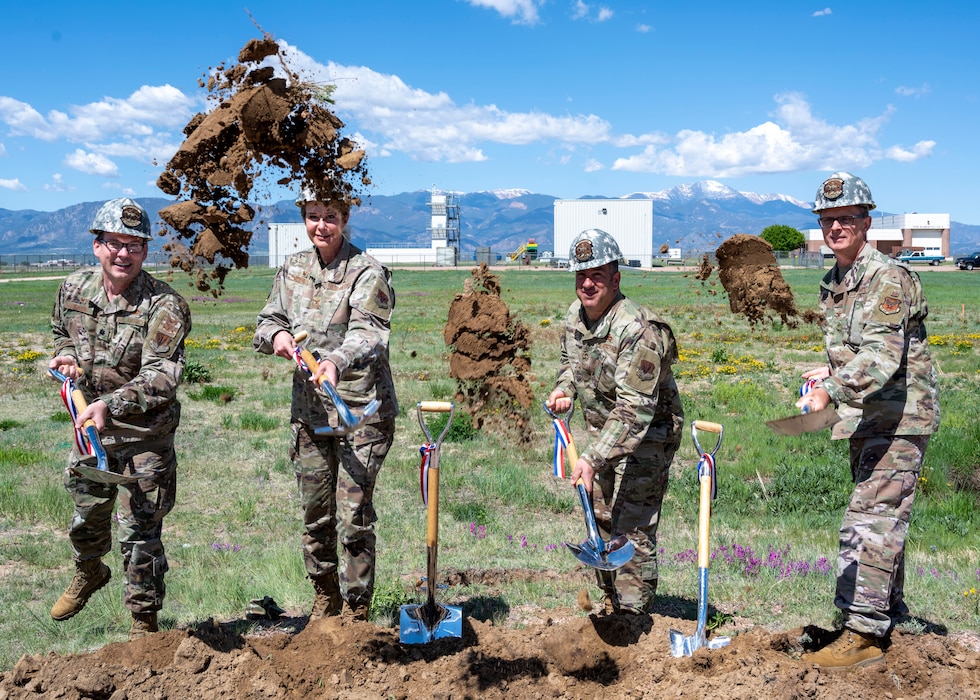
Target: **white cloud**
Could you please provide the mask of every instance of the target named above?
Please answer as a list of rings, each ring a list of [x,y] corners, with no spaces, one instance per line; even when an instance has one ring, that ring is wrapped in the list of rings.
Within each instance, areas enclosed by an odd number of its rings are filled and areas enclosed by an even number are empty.
[[[16,178],[14,179],[0,179],[0,188],[16,191],[26,191],[27,187]]]
[[[910,151],[896,145],[885,150],[886,157],[901,162],[911,162],[930,155],[937,142],[930,140],[917,142]]]
[[[126,196],[133,197],[137,194],[134,189],[130,187],[114,181],[107,181],[102,184],[102,188]]]
[[[598,171],[603,170],[605,166],[599,161],[591,158],[586,161],[584,168],[584,172],[594,172]]]
[[[470,5],[495,10],[503,17],[512,18],[515,24],[526,24],[533,25],[539,21],[538,6],[543,4],[543,0],[466,0]]]
[[[572,12],[572,20],[578,20],[585,19],[592,22],[603,22],[609,20],[614,16],[614,12],[609,8],[603,5],[600,5],[594,16],[590,17],[592,13],[592,6],[586,3],[582,0],[576,0]]]
[[[5,146],[1,141],[0,143],[0,157],[6,156],[7,155]]]
[[[647,33],[652,31],[652,26],[645,24],[640,24],[636,26],[636,31],[640,33]]]
[[[917,88],[913,87],[900,86],[895,89],[896,94],[905,97],[914,97],[917,99],[931,93],[931,87],[928,83],[924,83],[923,85]]]
[[[379,73],[363,66],[344,66],[332,63],[321,65],[293,47],[289,47],[290,66],[312,81],[337,84],[335,95],[339,116],[348,121],[357,121],[358,129],[378,144],[374,150],[369,150],[369,156],[381,156],[399,152],[420,161],[476,162],[488,159],[479,143],[522,145],[546,141],[590,144],[612,141],[611,124],[595,115],[555,115],[539,112],[508,112],[494,105],[456,104],[445,92],[431,93],[408,86],[397,76]]]
[[[67,166],[85,173],[110,177],[118,175],[118,167],[109,159],[99,154],[87,152],[81,149],[76,149],[74,152],[67,155],[64,162]]]
[[[43,186],[46,191],[63,192],[74,188],[67,187],[63,181],[63,177],[61,173],[54,173],[52,176],[52,183],[47,183]]]
[[[827,7],[822,10],[815,11],[812,15],[814,17],[827,16],[832,14],[831,8]]]
[[[773,119],[743,131],[718,136],[695,130],[682,130],[675,135],[669,144],[651,143],[639,154],[615,160],[611,169],[689,177],[735,177],[755,174],[848,168],[864,168],[876,161],[886,159],[905,161],[915,160],[931,155],[935,141],[921,141],[909,151],[898,146],[881,147],[878,142],[878,134],[895,109],[889,107],[878,117],[861,119],[854,124],[834,125],[815,117],[803,96],[795,92],[775,96],[778,106]]]

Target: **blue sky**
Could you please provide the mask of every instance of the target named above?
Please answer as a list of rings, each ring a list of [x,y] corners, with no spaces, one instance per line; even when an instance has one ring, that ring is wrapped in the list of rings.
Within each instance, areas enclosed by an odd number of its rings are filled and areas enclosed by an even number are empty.
[[[580,0],[274,1],[66,2],[6,2],[0,10],[0,47],[6,67],[0,80],[0,208],[54,210],[76,203],[122,196],[163,196],[153,182],[184,136],[180,129],[206,104],[197,80],[219,62],[230,63],[247,40],[261,36],[252,19],[288,47],[292,64],[316,80],[336,84],[336,110],[350,134],[366,148],[375,194],[391,194],[434,187],[464,192],[516,188],[567,198],[659,191],[680,184],[713,179],[742,191],[778,193],[809,201],[827,173],[844,168],[865,177],[882,211],[949,212],[955,221],[980,225],[978,162],[980,158],[980,4],[956,2],[758,0],[753,2],[584,2]]]

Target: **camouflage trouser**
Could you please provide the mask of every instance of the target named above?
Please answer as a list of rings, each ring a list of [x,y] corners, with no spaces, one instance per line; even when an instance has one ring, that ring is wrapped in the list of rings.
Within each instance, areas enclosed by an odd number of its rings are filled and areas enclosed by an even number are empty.
[[[655,595],[658,577],[657,532],[662,504],[668,485],[670,463],[679,445],[643,442],[632,455],[598,472],[593,487],[592,499],[600,536],[607,540],[616,535],[625,534],[635,545],[635,554],[631,561],[615,572],[596,572],[598,584],[607,595],[618,595],[620,604],[649,611]]]
[[[852,630],[881,637],[887,635],[896,621],[909,612],[904,602],[905,545],[918,476],[929,438],[929,435],[870,438],[851,438],[850,443],[850,458],[852,474],[856,484],[844,516],[840,534],[835,604],[842,612],[845,625]]]
[[[161,609],[166,590],[164,576],[169,567],[161,539],[163,519],[175,507],[177,463],[174,447],[174,434],[150,440],[106,447],[110,471],[127,474],[137,474],[147,476],[136,483],[115,485],[92,482],[74,474],[70,468],[79,464],[94,466],[94,457],[80,457],[74,449],[69,457],[63,483],[74,501],[75,509],[69,531],[75,562],[104,557],[111,549],[111,522],[114,506],[118,495],[118,538],[122,554],[125,579],[124,605],[133,612],[153,612]]]
[[[377,475],[393,441],[394,419],[364,426],[346,437],[316,436],[310,427],[299,423],[292,423],[293,437],[290,454],[296,474],[305,530],[302,540],[305,565],[309,576],[315,578],[338,571],[344,597],[352,608],[370,604],[374,588],[376,549],[375,523],[377,519],[373,504],[373,495]],[[343,550],[343,556],[338,558],[338,538]]]

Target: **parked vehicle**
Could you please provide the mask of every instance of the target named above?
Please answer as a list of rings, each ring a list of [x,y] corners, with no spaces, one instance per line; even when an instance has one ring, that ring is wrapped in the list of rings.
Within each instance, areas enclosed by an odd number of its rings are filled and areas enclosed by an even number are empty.
[[[937,266],[941,264],[945,259],[942,255],[923,250],[915,250],[911,251],[903,251],[897,257],[898,260],[908,263],[915,263],[919,262]]]
[[[980,268],[980,252],[975,252],[971,254],[972,255],[956,258],[955,263],[960,270],[972,270],[976,268]]]

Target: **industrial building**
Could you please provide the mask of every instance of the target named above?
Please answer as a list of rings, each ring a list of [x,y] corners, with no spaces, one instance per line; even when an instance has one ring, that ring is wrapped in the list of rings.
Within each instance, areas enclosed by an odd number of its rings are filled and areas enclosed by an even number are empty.
[[[431,210],[431,226],[427,229],[431,238],[431,246],[423,248],[393,244],[375,247],[367,247],[366,252],[384,265],[401,264],[428,264],[440,266],[454,266],[458,263],[460,240],[460,211],[458,197],[454,192],[437,194],[434,190],[428,203]],[[310,248],[311,244],[303,223],[271,223],[269,227],[269,267],[278,268],[291,253]]]
[[[618,243],[626,265],[637,267],[651,267],[653,255],[653,201],[649,199],[585,199],[565,200],[559,199],[554,202],[554,257],[560,259],[566,259],[572,240],[585,229],[600,229],[611,235]]]
[[[868,233],[868,242],[885,255],[894,255],[903,250],[921,250],[930,255],[942,255],[945,259],[950,257],[950,214],[920,214],[916,213],[875,217],[872,211],[872,225]],[[807,242],[807,250],[818,251],[830,257],[833,253],[823,243],[823,235],[820,228],[807,230],[803,232]]]

